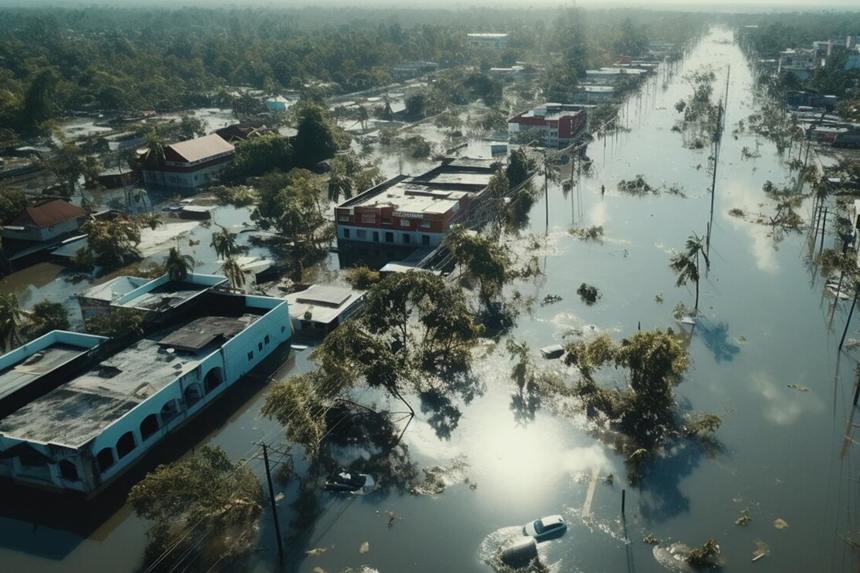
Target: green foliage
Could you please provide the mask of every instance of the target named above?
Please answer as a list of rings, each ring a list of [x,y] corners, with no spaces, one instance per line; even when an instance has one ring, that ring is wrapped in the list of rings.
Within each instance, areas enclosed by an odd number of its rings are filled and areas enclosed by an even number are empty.
[[[570,234],[582,240],[589,241],[602,241],[604,237],[604,230],[602,226],[593,226],[586,228],[573,228],[569,230]]]
[[[43,161],[43,167],[57,178],[59,192],[66,197],[70,197],[75,194],[79,180],[83,177],[85,185],[91,185],[97,179],[100,169],[94,157],[87,154],[78,146],[71,144],[66,144],[61,147],[47,160]]]
[[[88,247],[77,252],[74,261],[75,265],[84,268],[99,266],[105,269],[113,269],[139,260],[141,256],[136,247],[141,241],[139,224],[136,220],[117,217],[116,219],[90,220],[81,228],[88,236]],[[87,265],[80,264],[83,262],[90,263]]]
[[[576,292],[585,303],[590,306],[595,304],[602,296],[598,288],[592,285],[582,283]]]
[[[206,132],[202,122],[197,116],[190,114],[183,114],[180,121],[178,129],[178,133],[180,140],[188,140],[197,138],[206,135]]]
[[[220,447],[204,446],[190,459],[160,466],[130,490],[128,500],[138,516],[153,523],[147,534],[146,561],[151,561],[170,549],[162,568],[178,566],[180,557],[187,553],[193,554],[203,568],[249,551],[255,544],[258,521],[263,511],[263,493],[259,482],[253,472],[241,464],[234,464]],[[192,536],[186,534],[190,529],[200,533]]]
[[[231,205],[239,208],[253,205],[256,198],[254,191],[250,187],[236,186],[219,186],[212,189],[219,205]]]
[[[287,381],[276,384],[268,394],[260,414],[283,424],[287,441],[303,446],[306,458],[313,458],[318,454],[321,442],[327,431],[326,419],[324,415],[329,403],[328,397],[321,395],[320,391],[324,386],[317,371],[293,376]]]
[[[363,164],[354,153],[346,153],[337,156],[331,161],[329,174],[328,195],[330,200],[336,203],[340,203],[341,197],[348,199],[369,189],[382,181],[383,177],[379,166],[374,163]]]
[[[670,264],[670,268],[677,274],[676,286],[679,287],[686,285],[689,281],[695,282],[695,301],[694,310],[698,312],[700,271],[700,258],[704,259],[706,266],[709,262],[704,243],[704,237],[700,237],[694,233],[687,239],[684,251],[674,254],[671,259]]]
[[[297,113],[298,121],[298,132],[293,143],[295,166],[309,168],[321,161],[333,157],[336,151],[345,144],[345,137],[341,131],[334,123],[325,109],[315,104],[303,104]]]
[[[316,175],[306,170],[294,169],[286,174],[273,174],[264,181],[260,189],[260,202],[251,217],[266,228],[273,228],[285,238],[293,242],[294,246],[305,253],[312,253],[324,250],[333,237],[333,226],[323,215],[319,204],[320,194]]]
[[[516,187],[525,181],[536,168],[535,161],[527,156],[526,152],[520,148],[512,150],[508,159],[508,164],[505,171],[508,180],[511,187]]]
[[[10,293],[8,294],[0,294],[0,338],[3,342],[4,352],[7,352],[19,345],[22,341],[20,330],[26,323],[28,319],[27,313],[19,307],[18,300],[15,294]]]
[[[413,94],[408,97],[405,102],[405,114],[412,119],[421,119],[425,116],[427,103],[426,100],[426,96],[422,93],[416,93],[418,94]]]
[[[27,196],[20,189],[12,187],[0,188],[0,224],[7,224],[19,215],[27,208],[28,204]]]
[[[500,295],[505,284],[509,281],[510,275],[509,269],[511,262],[509,257],[503,248],[495,242],[486,239],[477,234],[469,233],[464,227],[456,226],[446,236],[443,244],[449,249],[455,260],[469,279],[477,282],[479,286],[479,296],[484,305],[489,305],[491,301]]]
[[[378,283],[381,279],[380,272],[371,270],[368,266],[363,265],[352,269],[348,272],[347,279],[350,284],[355,288],[361,290],[366,290]]]
[[[110,313],[96,316],[86,320],[85,325],[86,331],[91,334],[111,338],[121,338],[127,336],[136,336],[142,333],[143,315],[140,311],[122,308],[124,309],[113,309]]]
[[[176,247],[170,247],[168,255],[164,264],[165,271],[171,281],[182,281],[186,279],[189,272],[193,269],[194,261],[189,255],[182,255]]]
[[[268,133],[238,142],[235,147],[235,155],[229,171],[228,178],[240,179],[252,176],[259,176],[275,170],[289,170],[294,164],[294,158],[293,145],[290,138],[273,133]]]
[[[54,330],[68,330],[70,327],[68,316],[68,312],[61,303],[51,302],[47,300],[42,300],[34,305],[31,310],[29,318],[29,322],[24,329],[25,335],[28,339],[33,339]]]

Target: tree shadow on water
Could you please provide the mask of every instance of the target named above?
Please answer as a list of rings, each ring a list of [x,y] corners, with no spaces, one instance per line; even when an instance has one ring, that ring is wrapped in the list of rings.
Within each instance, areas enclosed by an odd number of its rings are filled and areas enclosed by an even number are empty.
[[[703,321],[699,327],[699,329],[706,347],[712,352],[717,363],[724,362],[731,362],[740,351],[740,347],[734,344],[729,341],[728,332],[729,327],[727,323],[723,322],[712,324]]]
[[[425,420],[434,430],[439,439],[449,440],[456,429],[462,416],[461,405],[467,405],[486,391],[486,385],[469,369],[451,370],[443,374],[445,381],[444,387],[434,386],[419,393],[420,407],[421,412],[426,416]]]

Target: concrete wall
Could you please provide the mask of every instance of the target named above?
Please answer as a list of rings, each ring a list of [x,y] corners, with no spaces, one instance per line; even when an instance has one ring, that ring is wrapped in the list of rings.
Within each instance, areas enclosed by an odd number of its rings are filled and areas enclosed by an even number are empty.
[[[41,228],[30,225],[24,226],[24,229],[19,231],[13,228],[4,228],[0,234],[3,238],[27,241],[40,242],[45,242],[53,240],[74,232],[80,228],[80,223],[78,219],[72,219],[49,227]]]
[[[212,182],[216,180],[218,175],[229,165],[229,161],[187,172],[158,171],[150,170],[143,170],[144,182],[150,184],[166,187],[189,188],[195,188]]]

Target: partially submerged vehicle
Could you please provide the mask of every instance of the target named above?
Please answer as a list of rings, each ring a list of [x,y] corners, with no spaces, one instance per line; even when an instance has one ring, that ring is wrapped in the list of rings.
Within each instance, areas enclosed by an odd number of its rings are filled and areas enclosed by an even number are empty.
[[[370,475],[351,472],[344,470],[340,470],[329,477],[324,486],[324,490],[336,493],[348,493],[362,495],[367,494],[375,488],[375,481]]]
[[[567,528],[567,524],[561,515],[551,515],[526,524],[523,528],[523,534],[533,538],[538,542],[563,535]]]

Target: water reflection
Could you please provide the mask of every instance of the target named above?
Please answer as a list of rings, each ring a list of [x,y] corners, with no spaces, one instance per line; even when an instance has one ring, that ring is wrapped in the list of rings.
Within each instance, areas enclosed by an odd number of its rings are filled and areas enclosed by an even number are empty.
[[[717,363],[724,362],[731,362],[740,351],[740,347],[734,344],[729,341],[728,332],[729,327],[727,323],[721,322],[714,324],[707,321],[700,321],[698,329],[704,340],[706,347],[714,354],[714,358]]]

